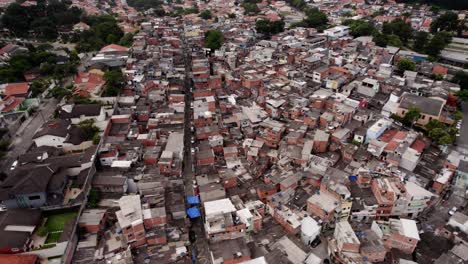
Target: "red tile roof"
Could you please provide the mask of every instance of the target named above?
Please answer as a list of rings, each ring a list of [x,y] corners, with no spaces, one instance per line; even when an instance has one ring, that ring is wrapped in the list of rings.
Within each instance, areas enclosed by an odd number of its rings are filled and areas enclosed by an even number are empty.
[[[95,92],[102,87],[105,83],[105,81],[102,74],[92,73],[85,73],[81,72],[76,75],[75,78],[74,94],[86,97]]]
[[[380,140],[387,143],[391,141],[393,138],[398,132],[398,130],[386,130],[382,135],[380,138]]]
[[[411,146],[411,148],[416,150],[421,153],[422,153],[425,147],[426,147],[425,142],[419,139],[417,139]]]
[[[393,138],[395,140],[401,140],[405,139],[408,133],[409,132],[403,131],[398,131]]]
[[[34,255],[0,255],[0,263],[17,264],[33,264],[37,263],[38,259],[38,256]]]
[[[0,102],[0,106],[2,103],[5,107],[0,111],[3,112],[8,112],[15,109],[15,108],[25,100],[24,98],[20,98],[12,96],[5,96],[7,97],[3,98],[2,102]]]
[[[128,48],[115,44],[112,44],[108,45],[104,47],[99,51],[101,52],[107,52],[124,51],[128,51]]]
[[[0,50],[0,54],[2,54],[10,52],[15,46],[16,45],[14,45],[10,43],[11,44],[8,44],[2,48]]]
[[[5,95],[20,95],[27,94],[29,90],[29,84],[25,82],[21,83],[11,83],[6,85],[5,90]]]
[[[433,74],[437,74],[446,75],[448,73],[448,69],[444,67],[439,65],[435,65],[432,70]]]
[[[389,152],[391,152],[395,151],[400,144],[401,143],[394,141],[389,142],[385,147],[385,150]]]

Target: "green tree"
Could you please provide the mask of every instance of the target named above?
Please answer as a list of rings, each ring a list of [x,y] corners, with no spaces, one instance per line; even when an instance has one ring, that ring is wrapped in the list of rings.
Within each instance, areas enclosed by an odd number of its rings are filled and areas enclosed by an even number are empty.
[[[126,33],[122,38],[121,40],[120,38],[119,45],[120,45],[124,46],[129,47],[132,45],[133,41],[133,39],[134,35],[131,33]]]
[[[348,19],[343,22],[343,24],[349,26],[350,28],[350,34],[354,37],[366,36],[370,36],[374,35],[377,31],[375,27],[372,23],[366,21],[360,20],[356,20]]]
[[[47,39],[52,40],[57,38],[58,34],[56,26],[52,20],[50,18],[46,17],[41,17],[32,21],[31,26],[40,38],[44,38]]]
[[[412,28],[410,24],[401,19],[396,19],[391,22],[386,22],[383,24],[382,33],[388,35],[393,35],[391,34],[398,36],[405,45],[412,36]]]
[[[232,13],[229,13],[228,16],[228,18],[233,19],[237,18],[236,17],[236,14]]]
[[[117,96],[120,92],[124,85],[125,79],[121,70],[112,70],[105,72],[104,77],[104,78],[106,82],[106,89],[105,91],[107,96]]]
[[[138,10],[144,11],[152,8],[155,9],[161,9],[162,5],[163,5],[163,1],[157,0],[127,0],[128,5],[137,9]]]
[[[453,116],[453,120],[458,121],[463,119],[463,112],[462,112],[458,110],[454,112]]]
[[[268,36],[279,33],[284,31],[284,21],[281,20],[279,21],[262,20],[258,20],[256,23],[256,31],[259,33],[264,34]]]
[[[437,128],[439,128],[443,129],[445,125],[439,121],[435,119],[434,119],[430,121],[426,124],[425,128],[427,131],[431,131]]]
[[[411,107],[408,111],[404,116],[402,120],[405,125],[408,126],[413,126],[414,122],[415,122],[419,119],[420,115],[420,111],[419,109],[415,107]]]
[[[416,35],[413,46],[413,49],[419,52],[421,52],[425,51],[425,49],[429,36],[430,35],[426,32],[421,31],[416,34]]]
[[[88,201],[87,205],[92,208],[97,208],[100,200],[101,199],[101,195],[98,189],[92,188],[89,193],[88,197]]]
[[[210,49],[213,50],[219,49],[222,45],[224,41],[224,37],[221,31],[217,30],[208,30],[205,34],[205,47]]]
[[[85,140],[93,140],[93,139],[98,132],[99,134],[99,128],[95,126],[95,120],[93,119],[88,119],[81,121],[78,125],[78,126],[81,130],[82,129],[84,137],[87,139]]]
[[[397,66],[399,70],[404,71],[408,70],[410,71],[414,71],[416,67],[416,64],[411,60],[407,58],[403,58],[398,61]]]
[[[458,98],[459,99],[463,101],[468,102],[468,90],[462,90],[458,92],[457,91],[456,95]]]
[[[427,54],[434,57],[438,57],[440,53],[446,46],[451,40],[451,36],[445,32],[439,32],[434,35],[426,46]]]
[[[402,41],[400,39],[397,35],[392,34],[392,35],[387,36],[387,45],[397,47],[402,47],[403,45]]]
[[[48,83],[42,80],[36,80],[32,82],[30,86],[31,93],[31,97],[36,97],[41,94],[47,89]]]
[[[315,28],[320,29],[324,29],[328,23],[328,19],[325,13],[321,12],[319,9],[315,8],[310,8],[312,9],[308,9],[304,12],[306,13],[306,17],[304,21],[307,27]]]
[[[253,3],[245,2],[241,4],[244,9],[244,14],[250,16],[258,14],[260,11],[256,3]]]
[[[441,31],[457,31],[459,27],[458,15],[452,12],[446,12],[438,17],[436,20],[431,23],[431,32],[434,33]]]
[[[61,99],[65,97],[68,97],[72,95],[71,88],[73,87],[65,87],[65,88],[58,86],[57,86],[50,90],[49,96],[57,99]]]
[[[95,33],[98,38],[104,41],[108,44],[115,42],[119,39],[123,37],[123,32],[120,28],[115,21],[113,22],[106,22],[96,25],[95,29]]]
[[[377,33],[377,34],[373,36],[373,42],[378,46],[382,47],[386,47],[388,42],[387,36],[383,34],[379,33]]]
[[[31,19],[26,9],[17,3],[11,3],[6,9],[2,17],[2,24],[16,35],[19,36],[25,36],[30,28]]]
[[[468,72],[461,70],[456,73],[452,80],[452,82],[459,84],[461,89],[464,90],[468,90]]]
[[[449,145],[453,143],[454,142],[454,138],[450,135],[447,133],[446,133],[438,139],[437,142],[440,145]]]
[[[200,16],[201,18],[206,20],[211,19],[212,19],[213,16],[210,10],[205,10],[199,14],[199,18]]]

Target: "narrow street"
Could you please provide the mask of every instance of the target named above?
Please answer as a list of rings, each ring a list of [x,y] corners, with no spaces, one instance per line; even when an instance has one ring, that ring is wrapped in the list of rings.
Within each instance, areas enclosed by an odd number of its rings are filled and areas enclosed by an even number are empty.
[[[194,190],[195,172],[193,171],[194,165],[194,158],[191,152],[192,145],[191,140],[193,134],[191,129],[192,125],[191,118],[192,120],[192,113],[191,104],[193,100],[191,90],[192,83],[191,76],[191,50],[186,40],[183,36],[182,39],[184,52],[185,74],[184,86],[185,92],[185,110],[184,133],[184,149],[185,153],[184,158],[184,170],[183,174],[185,186],[185,191],[186,197],[194,195]],[[193,263],[207,264],[211,263],[210,258],[208,242],[205,236],[202,217],[192,220],[191,230],[195,235],[196,240],[192,249],[196,256],[196,261]]]
[[[464,117],[462,121],[461,126],[459,133],[460,135],[457,139],[457,145],[456,149],[461,153],[468,155],[468,107],[468,103],[463,102],[465,103],[462,103],[462,107],[463,115]]]
[[[54,97],[49,99],[45,99],[34,114],[24,121],[14,136],[11,145],[10,150],[2,160],[1,166],[1,170],[7,173],[10,171],[10,167],[13,161],[17,159],[19,155],[23,154],[30,148],[33,143],[33,137],[35,133],[50,117],[54,112],[56,108],[58,101]]]

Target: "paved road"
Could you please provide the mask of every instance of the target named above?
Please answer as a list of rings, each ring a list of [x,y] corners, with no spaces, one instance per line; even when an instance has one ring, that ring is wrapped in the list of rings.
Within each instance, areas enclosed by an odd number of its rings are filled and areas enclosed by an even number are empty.
[[[44,122],[50,118],[55,110],[58,102],[56,99],[52,98],[50,99],[45,99],[43,103],[39,107],[38,111],[32,116],[27,119],[20,127],[16,133],[17,136],[13,139],[11,146],[11,150],[7,154],[2,161],[1,167],[3,171],[8,173],[13,162],[20,155],[25,153],[31,146],[33,142],[32,139],[35,133],[41,126]]]
[[[463,112],[464,116],[459,134],[461,135],[457,139],[457,150],[462,153],[463,153],[468,156],[468,103],[464,102],[462,105]]]
[[[71,50],[75,49],[76,45],[77,44],[71,43],[49,42],[45,41],[38,41],[31,39],[10,38],[4,37],[0,37],[0,41],[11,43],[14,43],[18,45],[32,44],[34,46],[39,46],[45,44],[49,44],[56,48],[60,47],[65,48]]]
[[[184,148],[185,152],[184,159],[184,172],[183,174],[185,186],[185,192],[186,196],[193,196],[194,194],[193,183],[195,179],[195,172],[192,170],[194,162],[194,157],[191,152],[192,145],[191,142],[192,133],[191,129],[192,123],[192,114],[191,103],[193,99],[190,89],[192,85],[191,75],[190,77],[191,69],[191,49],[183,37],[185,69],[186,73],[184,85],[185,91],[185,100],[184,143]],[[196,235],[196,242],[191,246],[195,249],[197,256],[196,263],[203,264],[211,264],[209,250],[209,242],[205,235],[202,217],[191,222],[191,226],[190,230]]]

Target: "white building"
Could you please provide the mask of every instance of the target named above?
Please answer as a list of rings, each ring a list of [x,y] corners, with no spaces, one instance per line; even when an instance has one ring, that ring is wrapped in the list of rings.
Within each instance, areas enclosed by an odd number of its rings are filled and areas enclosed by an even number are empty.
[[[338,26],[324,30],[324,34],[330,37],[337,38],[339,38],[344,37],[349,35],[349,31],[350,27],[346,26]]]
[[[301,237],[304,244],[309,245],[319,236],[320,232],[320,227],[316,220],[315,221],[312,217],[308,216],[303,219],[301,225]]]

